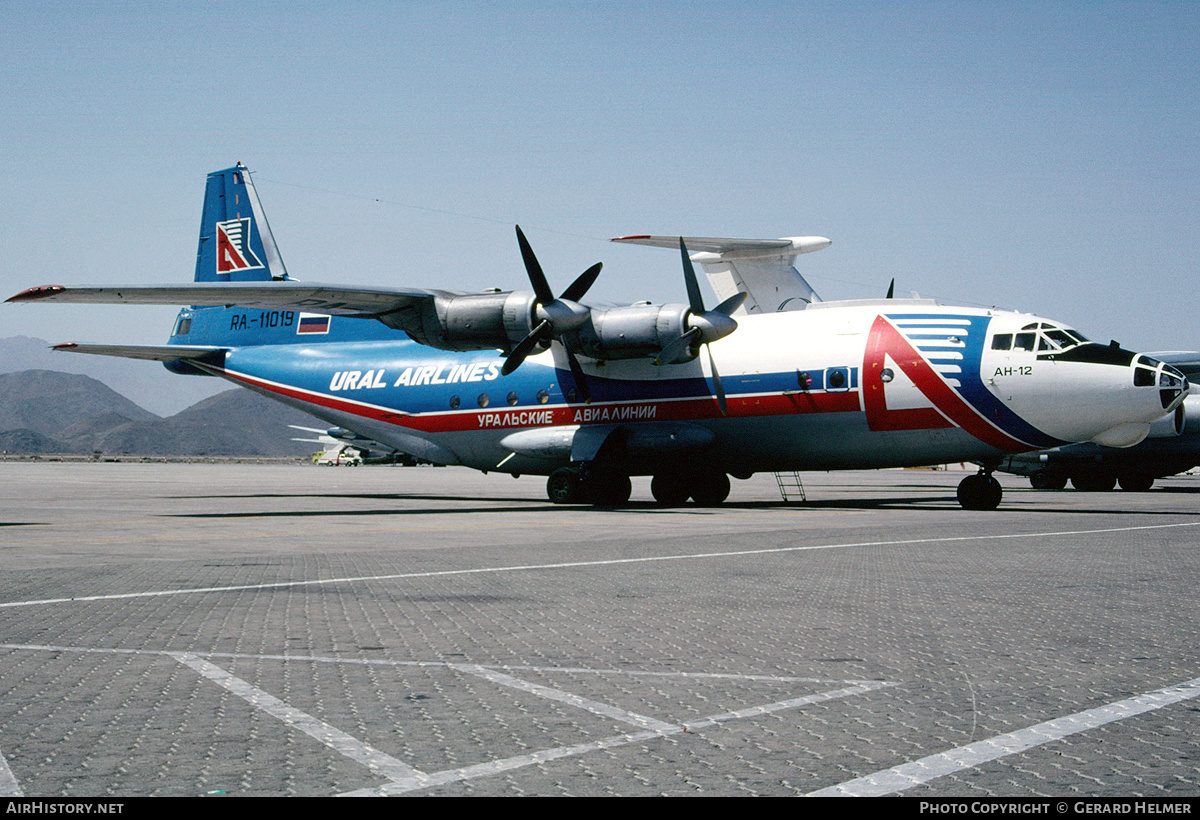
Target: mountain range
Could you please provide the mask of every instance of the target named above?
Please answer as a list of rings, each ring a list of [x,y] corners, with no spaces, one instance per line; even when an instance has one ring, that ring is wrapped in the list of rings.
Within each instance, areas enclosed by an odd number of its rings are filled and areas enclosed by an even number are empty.
[[[327,425],[314,417],[244,389],[233,388],[204,399],[169,417],[159,417],[90,376],[37,369],[0,374],[0,451],[12,453],[62,453],[165,456],[290,456],[307,454],[317,448],[313,444],[293,441],[296,432],[287,425],[321,428]]]

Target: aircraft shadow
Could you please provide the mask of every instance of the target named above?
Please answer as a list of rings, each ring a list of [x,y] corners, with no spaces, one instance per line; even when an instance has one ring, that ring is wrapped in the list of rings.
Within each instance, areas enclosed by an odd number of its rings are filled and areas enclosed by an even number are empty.
[[[733,501],[712,508],[690,505],[663,507],[652,501],[633,501],[618,507],[595,507],[583,504],[559,505],[540,500],[515,500],[510,497],[468,497],[422,494],[368,494],[356,493],[337,495],[305,493],[256,493],[177,497],[180,501],[189,498],[270,499],[320,498],[324,504],[320,509],[296,510],[262,510],[211,512],[183,512],[162,514],[166,518],[211,519],[356,517],[363,516],[411,516],[531,513],[611,512],[655,515],[676,514],[713,516],[730,511],[777,511],[896,510],[960,509],[954,493],[855,499],[819,499],[804,501]],[[1048,514],[1155,516],[1191,516],[1190,512],[1134,509],[1123,510],[1108,506],[1058,506],[1054,499],[1046,498],[1050,503],[1033,512]],[[349,500],[459,502],[452,506],[417,508],[337,509],[339,499]],[[1004,502],[993,514],[1032,512],[1028,508],[1006,507]]]

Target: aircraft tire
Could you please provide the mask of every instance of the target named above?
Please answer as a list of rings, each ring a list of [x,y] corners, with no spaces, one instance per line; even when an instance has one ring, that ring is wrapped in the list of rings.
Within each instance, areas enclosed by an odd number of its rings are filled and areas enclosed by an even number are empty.
[[[715,472],[696,476],[690,495],[697,505],[707,507],[721,505],[727,498],[730,491],[730,483],[728,475],[723,472]]]
[[[661,473],[653,476],[651,482],[651,492],[655,500],[660,506],[669,507],[678,507],[686,503],[690,495],[690,489],[685,476],[677,473]]]
[[[583,488],[589,502],[595,506],[606,507],[618,507],[627,503],[632,493],[632,483],[629,476],[620,473],[603,470],[589,472],[585,477],[583,483]]]
[[[999,482],[991,475],[979,474],[974,474],[963,479],[958,486],[956,496],[962,508],[970,510],[993,510],[998,507],[1003,495],[1003,489]]]
[[[550,501],[556,504],[565,504],[578,503],[583,500],[580,474],[577,468],[563,467],[552,472],[547,481],[547,494]]]
[[[1029,476],[1031,486],[1035,489],[1042,490],[1061,490],[1065,488],[1069,477],[1064,473],[1052,470],[1040,470]]]

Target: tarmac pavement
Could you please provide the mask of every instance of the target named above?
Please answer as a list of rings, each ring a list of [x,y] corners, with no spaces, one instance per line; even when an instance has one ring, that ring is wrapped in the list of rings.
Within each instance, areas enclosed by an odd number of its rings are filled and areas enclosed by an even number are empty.
[[[771,474],[735,482],[729,502],[719,508],[654,507],[646,479],[636,479],[632,505],[619,511],[549,504],[541,478],[478,474],[460,468],[318,467],[312,465],[4,462],[0,475],[0,794],[55,797],[233,795],[735,795],[892,794],[914,797],[1145,797],[1190,800],[1200,795],[1200,480],[1186,476],[1164,480],[1148,493],[1037,492],[1019,477],[1001,476],[1006,499],[995,512],[964,512],[953,497],[961,472],[896,470],[802,475],[807,502],[785,503]]]

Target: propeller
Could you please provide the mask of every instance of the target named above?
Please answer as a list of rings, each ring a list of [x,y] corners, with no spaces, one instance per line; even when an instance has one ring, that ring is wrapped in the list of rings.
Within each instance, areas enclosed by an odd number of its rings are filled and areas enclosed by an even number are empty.
[[[535,318],[540,320],[533,330],[512,349],[501,368],[503,376],[513,372],[537,346],[547,344],[553,339],[558,339],[563,345],[576,385],[585,401],[591,400],[582,369],[564,334],[577,329],[587,321],[589,309],[578,302],[597,279],[603,263],[592,265],[556,298],[551,290],[542,268],[524,234],[518,225],[516,231],[519,247],[535,296]]]
[[[737,327],[737,323],[731,316],[743,303],[747,297],[746,292],[740,292],[725,300],[711,311],[705,309],[694,268],[683,238],[679,242],[690,309],[688,320],[689,329],[663,349],[654,360],[654,364],[660,366],[674,362],[687,352],[694,356],[701,343],[707,348],[716,399],[723,415],[728,415],[726,397],[710,344],[732,333]]]

